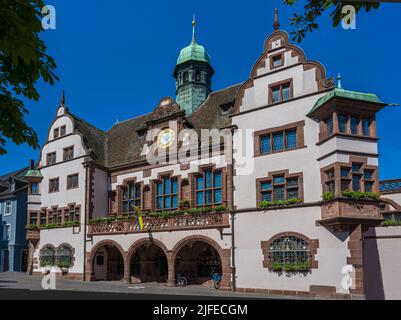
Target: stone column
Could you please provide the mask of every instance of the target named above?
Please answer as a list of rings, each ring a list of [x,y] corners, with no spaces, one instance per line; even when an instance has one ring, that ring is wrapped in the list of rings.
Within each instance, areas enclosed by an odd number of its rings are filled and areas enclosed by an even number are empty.
[[[173,252],[169,252],[167,253],[168,271],[168,275],[167,286],[170,287],[175,287],[176,284],[174,283],[176,282],[175,275],[175,265],[174,256]]]
[[[124,261],[124,283],[131,283],[131,276],[130,278],[131,273],[130,266],[131,268],[130,262],[130,258],[126,252],[123,257]]]
[[[231,277],[232,273],[231,266],[231,250],[229,249],[223,249],[220,255],[222,269],[222,273],[221,290],[226,291],[231,291]]]
[[[364,283],[363,260],[363,227],[361,224],[356,226],[351,226],[350,237],[348,243],[348,247],[350,251],[350,255],[347,259],[347,263],[353,266],[355,270],[355,273],[353,279],[353,286],[350,290],[350,294],[364,294]]]

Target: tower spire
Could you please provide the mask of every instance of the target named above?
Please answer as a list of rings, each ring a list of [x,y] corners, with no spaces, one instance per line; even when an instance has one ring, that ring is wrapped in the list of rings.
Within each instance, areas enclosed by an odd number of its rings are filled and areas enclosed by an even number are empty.
[[[340,73],[338,73],[337,80],[337,87],[338,89],[342,89],[342,78]]]
[[[274,30],[278,30],[280,26],[278,16],[278,8],[275,8],[274,15],[274,22],[273,26]]]
[[[61,105],[65,105],[65,90],[62,90]]]
[[[196,43],[195,32],[196,22],[196,18],[194,13],[192,23],[192,44]]]

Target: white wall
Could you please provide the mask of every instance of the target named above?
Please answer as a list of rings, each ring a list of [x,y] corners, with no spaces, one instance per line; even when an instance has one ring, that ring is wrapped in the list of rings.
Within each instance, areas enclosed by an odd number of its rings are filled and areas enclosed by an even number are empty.
[[[392,299],[401,300],[401,277],[400,273],[401,267],[401,227],[389,227],[387,228],[379,227],[374,229],[370,229],[365,235],[364,248],[366,293],[368,299]]]
[[[315,221],[321,218],[321,207],[311,207],[307,208],[301,208],[277,210],[271,210],[264,212],[237,213],[235,223],[236,247],[237,287],[242,288],[266,288],[276,290],[290,290],[309,291],[311,285],[326,286],[335,286],[338,293],[349,293],[343,289],[341,283],[344,276],[341,272],[343,268],[347,264],[346,259],[349,255],[348,244],[348,234],[333,234],[325,228],[316,226]],[[312,269],[311,274],[288,276],[272,272],[262,266],[264,259],[260,242],[265,241],[282,232],[293,232],[300,233],[312,240],[319,239],[319,245],[316,257],[319,265],[317,269]]]

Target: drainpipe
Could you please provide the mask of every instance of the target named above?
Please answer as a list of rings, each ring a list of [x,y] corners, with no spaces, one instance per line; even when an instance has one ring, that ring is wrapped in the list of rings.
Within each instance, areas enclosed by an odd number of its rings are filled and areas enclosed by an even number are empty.
[[[235,173],[234,166],[234,154],[233,145],[234,137],[234,133],[236,126],[231,129],[232,136],[231,157],[231,166],[230,170],[231,178],[231,209],[232,209],[230,214],[231,218],[231,259],[232,281],[232,291],[235,292],[236,290],[236,275],[235,252],[235,214],[234,207],[235,209],[234,200],[234,171]]]
[[[232,291],[235,292],[236,290],[236,275],[235,256],[235,212],[233,211],[230,213],[231,217],[231,224],[232,232],[231,237],[232,241],[231,248],[231,260],[232,268],[231,266],[232,272]]]

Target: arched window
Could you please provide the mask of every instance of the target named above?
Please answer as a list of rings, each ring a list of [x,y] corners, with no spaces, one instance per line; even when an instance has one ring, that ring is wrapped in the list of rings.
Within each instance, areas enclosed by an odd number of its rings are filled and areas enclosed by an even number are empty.
[[[200,70],[196,70],[195,73],[195,81],[200,82],[201,80],[201,74]]]
[[[61,268],[68,268],[72,267],[73,263],[73,252],[72,248],[68,245],[62,245],[62,246],[58,248],[57,255],[57,266]]]
[[[311,261],[310,246],[309,242],[304,239],[294,236],[284,236],[272,241],[269,245],[268,250],[269,260],[271,267],[274,271],[305,271],[311,269]]]
[[[183,77],[183,82],[185,83],[189,82],[189,73],[188,72],[184,72]]]
[[[40,265],[41,267],[50,266],[54,266],[55,264],[55,250],[52,246],[48,245],[44,247],[43,247],[41,251],[40,252]]]

